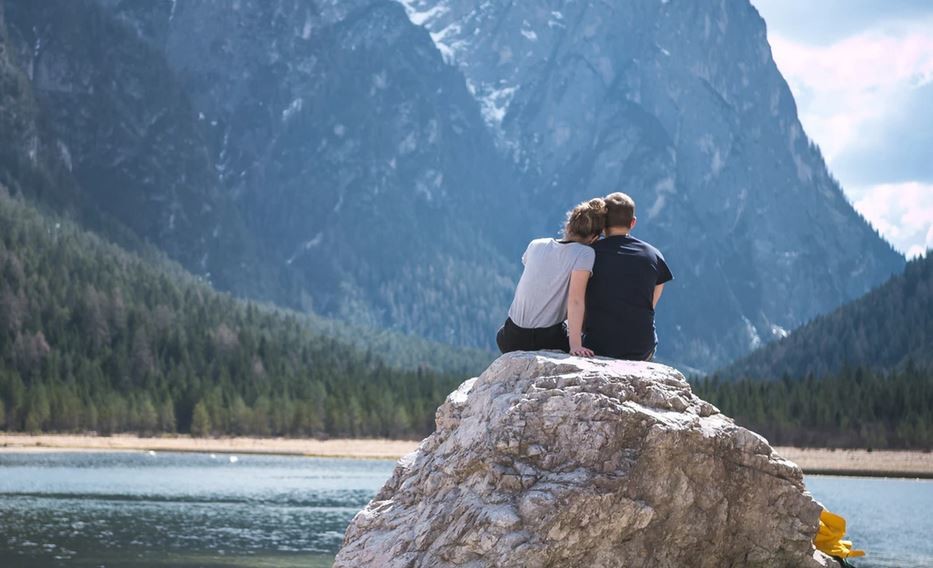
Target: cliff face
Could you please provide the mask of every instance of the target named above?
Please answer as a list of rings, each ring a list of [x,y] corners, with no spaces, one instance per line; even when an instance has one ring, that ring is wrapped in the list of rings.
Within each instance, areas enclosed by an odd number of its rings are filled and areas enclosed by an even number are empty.
[[[518,269],[502,252],[518,255],[525,237],[517,207],[488,207],[517,189],[510,167],[498,153],[459,71],[445,65],[426,31],[410,24],[402,7],[394,2],[310,2],[306,0],[215,2],[166,2],[89,1],[46,3],[4,0],[16,63],[31,88],[31,101],[46,124],[49,143],[67,149],[81,203],[121,225],[119,230],[155,244],[222,289],[379,327],[391,327],[455,343],[487,346],[507,304]]]
[[[519,256],[528,238],[557,233],[563,212],[581,199],[618,190],[630,192],[640,204],[638,235],[660,246],[676,274],[658,311],[662,358],[709,370],[873,287],[904,263],[851,208],[800,127],[792,97],[771,58],[762,21],[748,2],[449,2],[438,0],[266,1],[0,0],[4,14],[2,76],[18,88],[0,102],[0,113],[14,157],[0,159],[5,184],[46,204],[76,209],[115,236],[154,244],[222,289],[379,327],[389,327],[456,344],[490,347],[520,271]],[[38,184],[25,171],[51,172],[48,183]]]
[[[663,365],[604,360],[590,360],[540,353],[514,353],[499,358],[478,378],[467,381],[437,410],[437,431],[398,464],[390,480],[350,525],[334,566],[422,567],[673,566],[829,566],[828,558],[815,552],[811,541],[817,531],[821,507],[805,492],[800,468],[776,455],[764,439],[734,424],[711,405],[695,397],[679,372]]]
[[[384,1],[319,2],[280,0],[260,1],[178,3],[175,8],[143,9],[138,3],[110,2],[112,12],[164,53],[211,132],[210,151],[223,187],[236,201],[252,237],[288,285],[274,297],[289,304],[305,297],[304,307],[379,326],[391,326],[455,342],[484,345],[503,316],[501,310],[475,310],[482,305],[501,307],[507,300],[516,268],[502,256],[500,242],[519,241],[518,212],[512,207],[489,208],[489,204],[515,190],[512,174],[494,147],[460,73],[445,64],[426,31],[410,24],[400,4]],[[467,310],[473,315],[456,319],[450,314]]]
[[[18,168],[10,168],[9,184],[46,205],[78,215],[95,228],[122,226],[113,236],[121,240],[120,230],[127,230],[137,241],[148,241],[202,275],[230,273],[225,268],[245,260],[235,248],[242,240],[242,226],[225,195],[220,193],[193,108],[164,59],[92,2],[86,0],[38,2],[4,0],[4,44],[7,57],[24,84],[19,105],[3,105],[2,114],[11,117],[31,116],[30,127],[13,128],[9,135],[28,138],[25,155]],[[49,178],[45,192],[36,179]]]
[[[700,366],[730,358],[778,336],[847,299],[862,295],[901,267],[904,261],[852,208],[799,122],[793,97],[772,58],[763,20],[747,1],[690,2],[647,0],[625,2],[551,1],[466,3],[447,0],[406,0],[410,18],[428,28],[439,49],[464,73],[489,125],[522,174],[539,216],[554,223],[560,210],[553,205],[620,190],[631,194],[639,205],[638,235],[657,244],[667,255],[678,279],[668,287],[659,315],[663,356]]]
[[[15,193],[28,195],[44,202],[57,202],[61,208],[74,207],[76,199],[65,153],[54,137],[50,137],[42,122],[42,110],[36,99],[30,70],[23,67],[17,53],[17,42],[12,38],[6,22],[6,4],[0,1],[0,183]]]

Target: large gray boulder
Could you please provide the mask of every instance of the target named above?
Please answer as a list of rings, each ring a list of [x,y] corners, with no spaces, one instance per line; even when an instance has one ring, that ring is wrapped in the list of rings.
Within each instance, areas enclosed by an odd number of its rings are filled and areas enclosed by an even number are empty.
[[[369,505],[352,519],[335,567],[563,567],[642,566],[649,567],[830,566],[812,546],[821,507],[806,493],[800,468],[776,454],[763,438],[737,425],[712,405],[696,397],[680,372],[660,364],[581,358],[541,352],[508,354],[499,358],[479,378],[468,380],[449,396],[437,413],[437,430],[411,454],[401,459],[391,478]]]

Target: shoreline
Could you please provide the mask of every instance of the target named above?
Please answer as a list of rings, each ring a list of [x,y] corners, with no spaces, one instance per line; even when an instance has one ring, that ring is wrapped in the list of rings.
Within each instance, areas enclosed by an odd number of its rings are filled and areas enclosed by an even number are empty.
[[[774,447],[775,451],[783,457],[798,464],[806,475],[837,475],[859,477],[885,477],[919,479],[933,479],[933,453],[915,450],[867,450],[802,448],[790,447]]]
[[[276,455],[310,457],[395,460],[417,448],[420,441],[380,439],[326,439],[234,437],[199,438],[183,435],[144,437],[126,434],[107,436],[63,434],[38,434],[0,433],[0,453],[49,452],[159,451],[166,452]]]
[[[420,442],[413,440],[363,439],[337,439],[261,438],[249,437],[195,438],[183,435],[148,437],[123,434],[108,436],[62,434],[44,434],[36,435],[0,432],[0,453],[44,452],[145,451],[273,455],[336,458],[396,460],[416,449]],[[933,479],[933,452],[880,450],[875,451],[784,447],[775,447],[776,453],[798,464],[806,475],[831,475]]]

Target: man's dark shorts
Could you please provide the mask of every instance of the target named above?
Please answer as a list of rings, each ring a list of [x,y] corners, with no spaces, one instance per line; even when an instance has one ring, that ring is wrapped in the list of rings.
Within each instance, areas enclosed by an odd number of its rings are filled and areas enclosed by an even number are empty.
[[[656,344],[649,352],[645,353],[597,353],[600,355],[621,360],[642,361],[649,362],[653,361],[657,348]]]

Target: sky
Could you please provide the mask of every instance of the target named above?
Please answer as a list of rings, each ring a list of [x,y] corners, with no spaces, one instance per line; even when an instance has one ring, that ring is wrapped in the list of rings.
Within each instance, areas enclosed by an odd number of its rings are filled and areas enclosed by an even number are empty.
[[[901,252],[912,258],[933,247],[933,0],[751,0],[766,21],[773,57],[793,92],[804,129],[822,151],[834,176],[839,180],[853,205]]]

